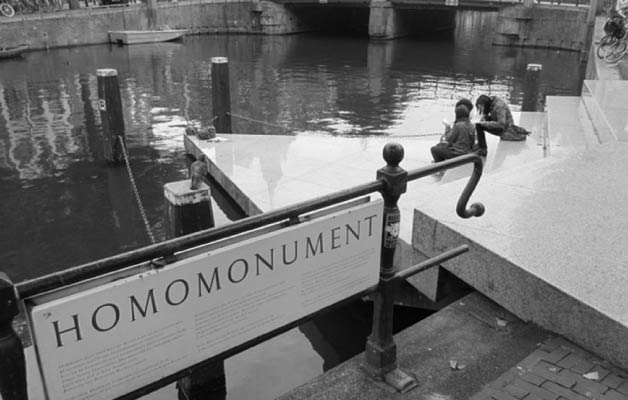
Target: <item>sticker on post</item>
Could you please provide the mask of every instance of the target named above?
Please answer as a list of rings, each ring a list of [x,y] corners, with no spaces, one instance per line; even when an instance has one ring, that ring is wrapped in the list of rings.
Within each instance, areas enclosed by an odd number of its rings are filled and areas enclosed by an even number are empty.
[[[102,111],[106,111],[106,101],[103,99],[99,99],[99,109]]]
[[[384,241],[383,246],[386,248],[395,248],[396,246],[397,239],[399,235],[400,225],[400,214],[397,210],[397,212],[392,212],[386,215]]]

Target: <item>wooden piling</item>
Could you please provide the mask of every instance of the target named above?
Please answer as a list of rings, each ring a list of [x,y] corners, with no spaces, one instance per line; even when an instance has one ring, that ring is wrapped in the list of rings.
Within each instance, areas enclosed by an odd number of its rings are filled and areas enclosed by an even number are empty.
[[[212,63],[211,73],[212,95],[214,125],[218,133],[232,133],[231,119],[229,79],[228,60],[226,57],[214,57],[210,59]]]
[[[206,184],[201,182],[197,189],[190,189],[190,180],[172,182],[164,185],[164,194],[167,201],[168,224],[169,222],[168,236],[171,238],[177,237],[202,230],[208,229],[214,226],[214,220],[211,203],[210,192],[209,188]]]
[[[21,341],[12,326],[13,318],[18,315],[18,310],[15,287],[6,274],[0,272],[0,388],[0,398],[7,400],[27,400],[28,397],[27,392],[26,369],[24,354]]]
[[[542,64],[528,64],[524,80],[523,97],[521,111],[532,111],[530,112],[540,111],[541,96],[540,89],[540,79],[542,68]]]
[[[124,163],[124,158],[121,141],[125,140],[125,132],[124,119],[117,70],[113,69],[98,69],[97,74],[99,105],[103,133],[104,157],[108,162],[119,164]]]
[[[190,166],[190,179],[186,180],[168,183],[164,185],[164,194],[167,202],[168,222],[169,227],[168,234],[170,239],[213,227],[214,221],[209,187],[199,179],[206,172],[205,159],[200,158]],[[178,381],[178,400],[204,400],[210,398],[220,397],[226,395],[226,381],[223,360],[195,369],[187,376]]]

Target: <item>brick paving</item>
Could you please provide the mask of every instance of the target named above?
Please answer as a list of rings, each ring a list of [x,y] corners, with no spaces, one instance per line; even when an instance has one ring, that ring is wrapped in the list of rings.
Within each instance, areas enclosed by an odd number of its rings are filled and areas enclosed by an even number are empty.
[[[497,379],[484,387],[482,391],[472,396],[469,400],[624,400],[628,400],[628,373],[617,368],[606,361],[595,356],[564,339],[559,337],[553,337],[543,343],[532,353]]]

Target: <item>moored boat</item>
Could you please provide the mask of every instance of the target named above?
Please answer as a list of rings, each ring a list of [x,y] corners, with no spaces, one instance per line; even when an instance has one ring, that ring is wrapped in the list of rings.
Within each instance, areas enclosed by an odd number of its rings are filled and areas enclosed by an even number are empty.
[[[109,31],[110,42],[120,44],[128,44],[149,43],[164,42],[178,39],[184,36],[188,30],[184,29],[169,29],[167,30],[133,30],[113,31]]]
[[[19,56],[25,51],[29,48],[29,46],[25,44],[9,47],[0,47],[0,59],[17,57]]]

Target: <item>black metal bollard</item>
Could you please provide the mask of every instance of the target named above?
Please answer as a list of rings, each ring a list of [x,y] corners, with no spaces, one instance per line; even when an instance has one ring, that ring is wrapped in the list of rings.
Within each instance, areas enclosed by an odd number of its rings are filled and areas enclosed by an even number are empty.
[[[13,319],[18,313],[18,309],[15,288],[13,284],[6,274],[0,272],[0,394],[2,399],[7,400],[27,400],[28,396],[27,392],[26,369],[24,354],[21,341],[13,329],[12,324]]]
[[[228,59],[225,57],[214,57],[210,59],[212,63],[211,73],[212,95],[214,126],[218,133],[232,133],[230,102],[229,73],[228,64]]]
[[[540,104],[540,77],[542,69],[542,64],[528,64],[524,81],[522,105],[521,110],[524,111],[540,111],[539,102]]]
[[[119,140],[124,140],[125,134],[124,118],[123,114],[117,70],[113,69],[98,69],[97,74],[99,105],[103,133],[104,151],[104,156],[106,160],[112,163],[120,164],[124,162],[124,156],[122,146]]]
[[[377,291],[374,297],[374,308],[372,332],[367,341],[365,352],[366,364],[366,369],[374,378],[385,381],[399,391],[407,391],[417,386],[416,381],[409,375],[397,367],[397,351],[393,336],[393,321],[395,284],[394,256],[399,233],[400,219],[400,213],[397,203],[401,195],[406,192],[408,173],[398,165],[404,157],[404,149],[399,143],[388,143],[383,149],[383,157],[387,164],[384,168],[377,171],[377,179],[383,179],[386,183],[385,189],[381,192],[384,202],[384,208],[381,256],[380,263],[380,278]]]

